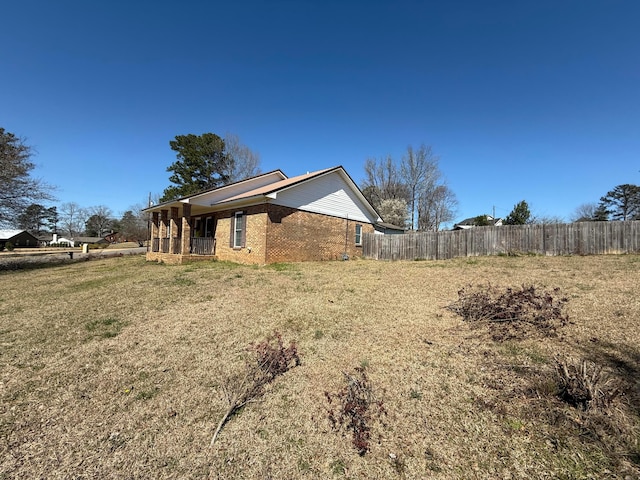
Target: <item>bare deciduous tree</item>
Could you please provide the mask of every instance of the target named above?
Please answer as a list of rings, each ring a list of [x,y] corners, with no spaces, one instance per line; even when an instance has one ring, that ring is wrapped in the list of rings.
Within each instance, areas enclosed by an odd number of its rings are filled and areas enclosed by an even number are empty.
[[[42,181],[31,177],[30,173],[36,166],[30,161],[33,151],[31,147],[25,144],[25,140],[16,136],[0,127],[0,225],[7,225],[14,224],[17,217],[33,202],[39,200],[53,200],[51,192],[54,188]]]
[[[259,154],[250,150],[247,146],[242,144],[239,137],[234,134],[227,133],[224,139],[225,146],[225,150],[228,156],[228,163],[225,172],[229,178],[229,183],[231,183],[255,176],[261,173],[260,166],[260,158]]]
[[[530,219],[529,223],[534,224],[550,225],[553,224],[561,224],[565,223],[565,219],[560,216],[556,215],[532,215],[531,219]]]
[[[383,200],[394,199],[403,199],[408,202],[408,193],[406,185],[403,184],[398,166],[391,156],[379,159],[368,158],[365,162],[365,178],[362,184],[363,193],[374,207],[379,208]]]
[[[437,187],[437,183],[441,175],[438,168],[438,157],[434,155],[430,146],[426,146],[423,144],[415,151],[412,146],[408,146],[406,155],[403,157],[400,166],[400,174],[403,184],[406,185],[409,195],[408,202],[411,214],[411,229],[418,229],[418,206],[419,198],[425,196],[432,197]]]
[[[598,209],[598,204],[594,202],[584,203],[578,206],[573,213],[570,218],[570,222],[578,222],[593,221],[596,217],[596,213]]]
[[[89,216],[85,223],[85,230],[88,235],[101,237],[111,230],[111,226],[113,219],[113,214],[109,207],[102,205],[91,207],[88,212]]]
[[[431,147],[422,145],[416,151],[410,145],[407,149],[407,153],[399,164],[390,156],[380,159],[367,159],[365,163],[365,178],[362,184],[363,194],[378,211],[385,221],[405,227],[408,222],[412,229],[427,230],[438,230],[441,224],[452,220],[457,204],[456,196],[444,183],[438,165],[438,157],[433,154]],[[383,208],[383,202],[402,199],[408,207],[404,209],[407,215],[401,217],[399,203],[387,203]],[[410,216],[410,221],[406,222],[406,216]]]
[[[419,230],[434,231],[439,231],[443,223],[451,222],[455,216],[458,204],[457,198],[453,192],[447,185],[436,185],[434,188],[423,191],[418,200],[418,226]]]
[[[87,217],[87,211],[74,202],[68,202],[62,204],[59,209],[59,216],[61,228],[70,238],[83,231]]]

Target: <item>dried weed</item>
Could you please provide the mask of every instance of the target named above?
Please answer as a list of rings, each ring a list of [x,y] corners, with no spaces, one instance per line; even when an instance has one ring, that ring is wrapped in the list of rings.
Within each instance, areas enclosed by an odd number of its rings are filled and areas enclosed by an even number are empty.
[[[262,342],[252,345],[249,350],[255,357],[246,360],[244,371],[240,374],[231,376],[226,379],[223,387],[227,408],[218,425],[210,441],[210,447],[213,446],[222,428],[231,417],[248,403],[257,401],[263,394],[265,387],[279,375],[283,374],[293,367],[300,365],[300,357],[294,341],[288,347],[284,347],[281,333],[276,332]]]
[[[458,300],[445,307],[460,316],[466,321],[488,325],[495,340],[502,341],[515,338],[525,338],[531,335],[540,335],[548,336],[555,335],[558,329],[566,325],[569,321],[568,316],[563,310],[568,300],[557,287],[551,290],[544,290],[543,288],[524,284],[520,288],[507,287],[503,289],[489,284],[485,285],[469,285],[458,291]]]
[[[352,443],[359,455],[364,456],[370,449],[371,423],[382,415],[386,413],[382,400],[377,397],[367,375],[364,367],[355,367],[355,374],[343,373],[346,384],[340,391],[334,394],[325,391],[326,398],[330,405],[335,401],[337,405],[328,410],[328,417],[333,428],[337,430],[343,428],[352,433]]]

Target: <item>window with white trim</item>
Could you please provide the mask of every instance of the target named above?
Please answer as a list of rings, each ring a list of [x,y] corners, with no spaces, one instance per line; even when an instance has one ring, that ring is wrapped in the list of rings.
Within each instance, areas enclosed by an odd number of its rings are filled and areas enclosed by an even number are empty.
[[[245,220],[243,212],[235,212],[234,219],[234,225],[233,244],[233,248],[242,248],[243,244],[244,222]]]
[[[361,246],[362,244],[362,225],[360,224],[356,224],[355,227],[355,245],[357,246]]]

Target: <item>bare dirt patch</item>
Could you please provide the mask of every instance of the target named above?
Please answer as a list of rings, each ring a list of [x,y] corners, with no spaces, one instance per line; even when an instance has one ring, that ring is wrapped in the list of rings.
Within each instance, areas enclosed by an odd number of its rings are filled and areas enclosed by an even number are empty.
[[[31,270],[0,272],[0,478],[15,478],[471,478],[637,478],[640,474],[640,256],[598,257],[504,257],[392,263],[357,261],[253,267],[221,263],[170,266],[147,263],[140,257],[111,258]],[[558,336],[527,336],[495,342],[490,332],[477,329],[447,309],[464,286],[490,283],[501,287],[531,285],[550,290],[560,288],[567,299],[564,309],[571,320]],[[248,348],[276,331],[295,343],[303,363],[266,383],[259,400],[241,407],[210,449],[211,438],[225,409],[225,381],[242,363]],[[363,367],[384,402],[384,421],[370,423],[366,456],[353,449],[352,438],[335,431],[327,414],[326,392],[339,392],[344,385],[343,372],[352,372]],[[562,400],[555,363],[558,357],[584,359],[599,366],[621,391],[604,409],[581,409]]]

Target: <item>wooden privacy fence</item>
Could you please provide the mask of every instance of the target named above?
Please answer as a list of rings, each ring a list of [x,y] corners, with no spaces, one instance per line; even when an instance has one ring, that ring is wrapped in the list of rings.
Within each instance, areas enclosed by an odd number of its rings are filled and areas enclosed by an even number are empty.
[[[640,253],[640,221],[626,221],[624,222],[583,222],[567,224],[544,224],[488,227],[477,227],[465,230],[413,233],[394,235],[363,234],[363,257],[382,260],[448,259],[458,257],[522,253],[531,253],[543,255],[580,255]]]

